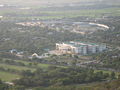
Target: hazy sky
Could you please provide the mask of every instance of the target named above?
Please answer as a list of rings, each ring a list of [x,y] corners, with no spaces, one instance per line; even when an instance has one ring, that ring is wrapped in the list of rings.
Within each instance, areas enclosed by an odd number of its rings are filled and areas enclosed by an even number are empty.
[[[25,3],[30,2],[39,2],[44,3],[48,2],[53,3],[64,3],[69,2],[67,3],[75,2],[79,2],[83,1],[81,2],[92,1],[102,1],[100,0],[0,0],[0,2],[21,2]]]
[[[0,0],[0,4],[5,4],[5,3],[9,4],[7,3],[12,4],[22,4],[20,5],[25,4],[29,4],[27,5],[32,4],[30,5],[34,4],[32,5],[38,4],[36,5],[42,4],[51,3],[55,4],[55,3],[59,4],[64,3],[68,3],[81,2],[86,2],[90,1],[91,2],[95,1],[100,2],[104,2],[104,1],[108,2],[112,1],[113,2],[120,2],[120,0]]]

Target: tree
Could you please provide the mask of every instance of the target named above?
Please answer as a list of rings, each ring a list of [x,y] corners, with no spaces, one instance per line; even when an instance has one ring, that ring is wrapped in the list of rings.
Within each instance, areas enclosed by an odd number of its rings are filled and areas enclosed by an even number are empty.
[[[8,88],[9,88],[7,84],[4,84],[2,80],[0,78],[0,90],[8,90]]]
[[[27,71],[22,71],[22,75],[28,77],[28,76],[32,76],[34,74],[29,70],[25,70]]]
[[[116,78],[115,76],[115,72],[112,72],[110,76],[110,77],[112,80]]]

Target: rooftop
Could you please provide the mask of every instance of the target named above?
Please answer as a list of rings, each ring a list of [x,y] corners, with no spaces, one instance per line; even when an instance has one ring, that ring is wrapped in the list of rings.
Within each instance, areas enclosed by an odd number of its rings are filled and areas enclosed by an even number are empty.
[[[90,45],[93,46],[106,45],[104,44],[99,44],[86,42],[78,41],[80,42],[69,41],[71,42],[64,42],[64,44],[73,45],[71,46],[80,47],[89,45],[90,47]]]

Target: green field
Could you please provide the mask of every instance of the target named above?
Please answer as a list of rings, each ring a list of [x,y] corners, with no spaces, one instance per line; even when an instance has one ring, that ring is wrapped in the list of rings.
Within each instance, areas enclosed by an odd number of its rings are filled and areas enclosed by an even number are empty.
[[[14,74],[7,72],[0,71],[0,79],[4,81],[11,81],[15,79],[20,78],[20,75]]]
[[[13,19],[22,20],[28,19],[26,20],[35,19],[45,20],[50,19],[56,19],[69,18],[73,18],[82,16],[93,17],[103,17],[103,15],[108,16],[118,16],[120,15],[120,11],[119,8],[115,7],[117,8],[113,8],[99,9],[83,10],[69,10],[65,11],[67,10],[63,11],[65,10],[57,11],[49,11],[51,10],[43,11],[39,11],[35,9],[26,11],[19,10],[15,11],[10,9],[10,10],[3,11],[3,10],[0,11],[0,15],[1,15],[5,16],[3,19],[10,19],[15,20]],[[9,15],[7,14],[14,14],[18,16],[12,16],[8,17],[5,15]],[[32,15],[31,17],[31,12],[32,12],[36,15]]]
[[[0,64],[0,67],[3,67],[7,69],[12,69],[20,71],[23,70],[30,70],[34,71],[35,69],[34,68],[30,68],[22,66],[11,65],[5,64]]]
[[[19,75],[12,73],[1,71],[0,72],[0,79],[4,81],[11,81],[17,78],[20,78],[20,75]],[[6,69],[13,69],[18,71],[27,70],[35,71],[35,68],[31,68],[19,66],[11,65],[4,64],[0,64],[0,67],[2,67]],[[43,67],[45,68],[49,65],[43,64],[38,64],[38,67]]]
[[[45,64],[37,63],[37,67],[44,68],[46,68],[51,65],[48,64]],[[31,62],[33,65],[34,62],[27,61],[19,60],[14,60],[17,62],[21,62],[25,64],[25,65],[29,65]]]
[[[22,66],[12,65],[4,63],[0,63],[0,68],[8,69],[15,70],[19,72],[23,71],[24,70],[29,70],[34,71],[38,68],[46,69],[51,65],[49,64],[45,64],[34,62],[32,62],[28,60],[25,61],[21,60],[14,60],[5,58],[2,60],[8,60],[16,62],[20,62],[25,64],[25,66]],[[14,79],[21,77],[20,76],[14,73],[2,71],[0,71],[0,79],[4,81],[10,81]],[[62,67],[64,66],[60,66],[58,67]]]

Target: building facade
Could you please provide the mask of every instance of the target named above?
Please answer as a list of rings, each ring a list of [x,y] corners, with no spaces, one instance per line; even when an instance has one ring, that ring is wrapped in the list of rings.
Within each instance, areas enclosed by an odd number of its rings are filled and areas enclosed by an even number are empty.
[[[93,54],[98,52],[102,52],[106,50],[107,49],[106,45],[101,44],[103,45],[101,45],[93,43],[78,42],[74,42],[73,41],[69,42],[61,43],[56,43],[56,50],[60,51],[62,54],[78,54],[82,55]]]

